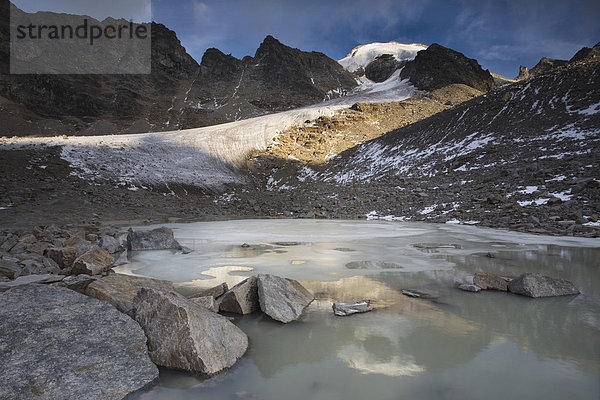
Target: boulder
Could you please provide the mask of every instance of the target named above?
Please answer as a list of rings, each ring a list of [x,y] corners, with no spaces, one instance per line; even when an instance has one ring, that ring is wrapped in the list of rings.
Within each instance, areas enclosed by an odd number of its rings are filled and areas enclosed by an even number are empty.
[[[9,261],[4,260],[0,260],[0,275],[12,279],[14,279],[21,275],[22,269],[17,263]]]
[[[333,311],[336,316],[346,316],[358,313],[363,313],[368,312],[373,310],[370,306],[370,300],[363,300],[358,302],[337,302],[333,304]]]
[[[460,284],[458,287],[458,289],[465,291],[474,292],[479,292],[483,289],[477,285],[473,284]]]
[[[189,297],[192,298],[211,296],[215,298],[215,299],[221,296],[226,292],[228,291],[228,287],[227,283],[223,282],[221,284],[211,288],[202,291],[198,293],[191,296]]]
[[[252,276],[234,286],[219,298],[219,311],[241,314],[248,314],[260,309],[258,295],[257,278]]]
[[[31,275],[21,276],[12,281],[4,282],[0,282],[0,292],[4,292],[10,289],[35,283],[51,283],[63,281],[64,275],[44,274],[33,274]]]
[[[202,307],[210,311],[214,312],[218,312],[219,310],[219,306],[214,297],[212,296],[200,296],[202,297],[197,297],[189,298],[189,301]]]
[[[44,251],[44,256],[53,260],[57,263],[59,267],[63,269],[72,267],[73,263],[77,257],[77,250],[73,247],[63,247],[61,248],[49,248]]]
[[[122,250],[121,246],[118,240],[112,236],[106,235],[101,235],[98,243],[101,248],[112,254],[116,253]]]
[[[257,277],[257,285],[259,302],[261,310],[273,319],[287,324],[300,318],[305,308],[314,300],[314,296],[297,281],[268,274],[259,274]]]
[[[90,283],[85,290],[86,295],[108,302],[114,306],[120,311],[133,317],[133,300],[141,288],[148,288],[163,292],[170,292],[175,290],[171,282],[143,277],[118,274],[112,274]]]
[[[181,249],[181,245],[174,239],[173,231],[171,229],[164,227],[145,231],[130,231],[127,236],[127,249],[131,251],[148,250],[177,249]]]
[[[76,249],[77,256],[80,256],[87,252],[95,246],[92,243],[77,236],[71,236],[65,241],[62,247],[72,247]]]
[[[154,382],[158,377],[158,370],[148,356],[144,332],[137,323],[108,304],[61,287],[46,285],[26,285],[0,294],[0,357],[3,367],[0,371],[0,399],[119,399]]]
[[[114,260],[110,254],[96,246],[94,246],[88,251],[76,259],[73,263],[72,270],[73,274],[80,274],[97,275],[106,272],[112,268],[114,264]]]
[[[508,284],[506,280],[502,277],[494,274],[477,272],[473,278],[473,283],[479,287],[484,290],[491,290],[508,291]]]
[[[545,276],[535,273],[526,273],[511,281],[508,285],[508,290],[513,293],[535,298],[542,297],[547,297],[569,295],[576,295],[581,292],[569,281],[562,279]]]
[[[174,292],[161,292],[151,289],[142,288],[133,300],[135,311],[135,319],[142,327],[148,339],[148,348],[151,359],[160,366],[197,373],[212,375],[232,366],[243,356],[247,349],[248,339],[245,333],[223,316],[209,311]]]

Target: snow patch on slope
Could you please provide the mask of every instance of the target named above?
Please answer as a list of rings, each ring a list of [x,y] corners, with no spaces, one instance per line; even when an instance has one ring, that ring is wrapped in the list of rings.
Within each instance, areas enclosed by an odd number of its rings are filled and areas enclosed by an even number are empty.
[[[364,68],[379,56],[385,54],[391,54],[399,61],[409,61],[414,59],[418,51],[427,49],[427,46],[420,44],[403,44],[394,41],[386,43],[381,43],[377,42],[355,47],[346,57],[338,61],[344,68],[350,72],[355,72],[361,68]]]

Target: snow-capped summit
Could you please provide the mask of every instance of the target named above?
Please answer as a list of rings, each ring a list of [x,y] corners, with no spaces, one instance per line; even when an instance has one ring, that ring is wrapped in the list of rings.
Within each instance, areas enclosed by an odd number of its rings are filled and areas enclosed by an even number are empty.
[[[353,49],[346,57],[338,61],[348,72],[355,72],[364,68],[379,56],[386,54],[390,54],[394,56],[397,61],[409,61],[414,59],[418,51],[427,49],[427,46],[420,44],[404,44],[393,41],[385,43],[381,43],[377,42],[358,46]]]

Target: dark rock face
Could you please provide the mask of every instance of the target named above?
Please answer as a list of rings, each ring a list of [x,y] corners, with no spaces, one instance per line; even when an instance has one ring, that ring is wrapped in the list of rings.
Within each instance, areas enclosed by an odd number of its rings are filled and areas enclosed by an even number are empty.
[[[580,293],[578,289],[569,281],[563,279],[553,278],[533,273],[526,273],[511,281],[508,285],[508,290],[513,293],[535,298],[542,297],[546,297],[570,295],[576,295]]]
[[[344,70],[338,63],[321,53],[308,53],[285,46],[268,35],[254,56],[239,60],[216,49],[208,49],[200,65],[185,51],[175,33],[161,24],[151,23],[151,73],[147,75],[9,75],[9,22],[0,27],[0,96],[5,98],[0,107],[4,116],[0,131],[0,136],[76,134],[97,135],[171,130],[211,125],[241,119],[319,102],[328,97],[336,97],[357,85],[351,74]],[[2,16],[9,16],[8,1],[2,1]]]
[[[489,273],[476,273],[473,279],[473,283],[479,287],[484,290],[493,290],[506,291],[508,290],[507,281],[503,278],[497,275]]]
[[[592,48],[585,47],[578,51],[569,61],[570,63],[587,60],[596,60],[600,59],[600,41]]]
[[[273,319],[287,324],[300,318],[304,310],[313,301],[314,296],[297,281],[268,274],[260,274],[257,276],[258,286],[258,294],[261,310]]]
[[[158,378],[158,370],[148,356],[144,332],[137,323],[108,304],[61,287],[42,285],[29,285],[12,289],[0,295],[1,306],[0,311],[0,355],[3,365],[0,375],[0,399],[119,399],[148,385]]]
[[[147,231],[130,231],[127,237],[127,250],[133,251],[150,250],[181,249],[181,245],[174,239],[174,235],[172,229],[164,227],[159,228]]]
[[[252,276],[241,282],[233,287],[219,298],[219,311],[241,314],[249,314],[260,309],[260,306],[258,296],[258,285],[256,276]]]
[[[535,76],[547,73],[558,67],[566,65],[569,61],[555,59],[551,59],[544,57],[529,71],[531,76]]]
[[[363,300],[359,302],[338,302],[334,303],[332,307],[335,315],[338,316],[346,316],[358,313],[363,313],[367,312],[372,311],[369,300]]]
[[[451,84],[464,84],[481,91],[486,92],[495,87],[494,81],[489,71],[483,70],[476,60],[467,58],[463,54],[444,47],[438,44],[433,44],[425,50],[419,51],[415,59],[407,63],[399,76],[403,79],[409,79],[413,85],[422,90],[435,90]]]
[[[65,248],[49,248],[44,251],[44,256],[48,257],[56,262],[60,268],[71,268],[74,262],[77,257],[77,252],[75,248],[71,247],[67,247]]]
[[[248,344],[248,339],[246,335],[226,318],[189,301],[177,293],[164,293],[149,289],[141,289],[133,301],[135,309],[135,319],[142,327],[148,339],[148,348],[151,359],[158,365],[170,368],[197,373],[212,375],[232,366],[246,351]]]
[[[383,82],[389,78],[397,69],[404,65],[404,63],[398,62],[393,55],[389,54],[383,54],[367,65],[365,69],[365,76],[370,80],[376,82]]]

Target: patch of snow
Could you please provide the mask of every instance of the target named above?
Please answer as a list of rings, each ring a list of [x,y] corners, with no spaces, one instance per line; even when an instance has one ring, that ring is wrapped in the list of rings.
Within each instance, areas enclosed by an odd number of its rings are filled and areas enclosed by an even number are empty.
[[[355,72],[361,68],[364,68],[378,57],[384,54],[391,54],[399,61],[408,60],[413,60],[416,56],[417,52],[428,48],[420,44],[402,44],[394,41],[386,43],[371,43],[355,47],[346,57],[338,61],[344,68],[350,72]]]
[[[446,224],[460,224],[461,222],[461,221],[455,218],[452,219],[447,221],[446,220]]]
[[[426,215],[429,214],[434,211],[437,206],[438,206],[437,204],[433,204],[434,205],[427,206],[422,210],[418,212],[422,215]]]
[[[540,205],[546,204],[550,199],[548,198],[537,198],[539,199],[524,201],[517,201],[518,204],[523,207],[531,205],[539,206]]]
[[[380,216],[376,211],[372,211],[367,214],[366,215],[366,219],[369,220],[376,220],[395,221],[404,222],[411,219],[403,216],[398,216],[390,215]]]
[[[568,201],[574,196],[571,194],[571,189],[569,189],[567,190],[562,192],[554,193],[549,193],[552,195],[557,198],[558,198],[563,201]]]
[[[590,222],[592,221],[585,223],[582,225],[587,226],[600,227],[600,221],[594,222]]]
[[[554,177],[554,178],[546,180],[546,182],[559,181],[559,182],[564,180],[565,178],[566,180],[566,176],[562,175],[558,175]]]

